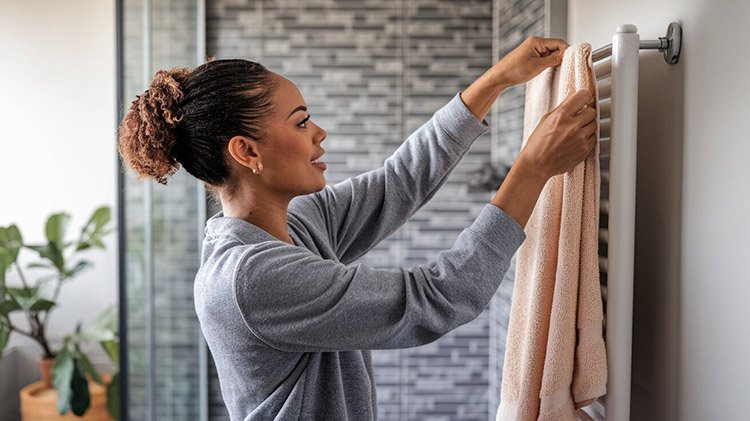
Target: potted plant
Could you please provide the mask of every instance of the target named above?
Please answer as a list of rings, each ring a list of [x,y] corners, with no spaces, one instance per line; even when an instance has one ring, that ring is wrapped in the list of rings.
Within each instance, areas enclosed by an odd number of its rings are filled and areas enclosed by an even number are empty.
[[[100,375],[81,348],[84,342],[94,340],[101,344],[114,366],[118,364],[116,318],[113,308],[108,309],[97,318],[89,329],[83,330],[79,323],[74,333],[65,336],[62,346],[54,351],[48,341],[46,329],[51,312],[59,305],[57,301],[61,288],[83,271],[92,266],[92,262],[79,256],[91,248],[105,249],[102,238],[114,230],[108,226],[111,219],[111,210],[107,205],[95,209],[75,240],[66,242],[67,229],[71,218],[67,212],[55,213],[49,216],[45,224],[46,244],[25,244],[19,228],[14,224],[0,228],[0,356],[12,332],[32,338],[43,350],[40,362],[40,372],[44,386],[57,388],[57,412],[62,415],[69,410],[80,417],[89,408],[90,402],[88,378],[107,387],[107,395],[112,396],[108,403],[110,413],[117,419],[117,374],[108,382]],[[18,258],[20,252],[24,249],[37,252],[39,259],[27,265],[26,270],[33,269],[44,270],[45,274],[32,282],[22,268]],[[14,313],[21,313],[26,318],[28,327],[24,328],[13,323],[9,316]],[[12,287],[6,284],[6,273],[16,271],[20,285]]]

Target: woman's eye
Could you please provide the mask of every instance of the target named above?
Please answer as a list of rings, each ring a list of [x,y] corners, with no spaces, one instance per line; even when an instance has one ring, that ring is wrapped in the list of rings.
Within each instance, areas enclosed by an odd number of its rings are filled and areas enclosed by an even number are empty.
[[[299,124],[298,122],[298,126],[305,124],[310,118],[310,117],[309,113],[305,119],[303,119]],[[301,126],[304,128],[308,127],[305,125],[306,126]]]

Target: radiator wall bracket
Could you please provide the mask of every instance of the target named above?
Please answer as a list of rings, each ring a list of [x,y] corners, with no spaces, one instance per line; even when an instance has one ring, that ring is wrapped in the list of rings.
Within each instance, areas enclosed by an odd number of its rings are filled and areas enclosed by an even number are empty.
[[[657,40],[641,40],[639,44],[639,49],[657,49],[663,53],[665,62],[670,65],[678,62],[681,50],[682,33],[681,26],[676,22],[671,22],[668,26],[666,37],[661,37]],[[592,59],[595,61],[611,56],[612,52],[612,43],[598,49],[592,53]],[[622,26],[624,32],[629,32],[629,28],[624,28],[629,25]],[[634,25],[632,30],[635,31]]]

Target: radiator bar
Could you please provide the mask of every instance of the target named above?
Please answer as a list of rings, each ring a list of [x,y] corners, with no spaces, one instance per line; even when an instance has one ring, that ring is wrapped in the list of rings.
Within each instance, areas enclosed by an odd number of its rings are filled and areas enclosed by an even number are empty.
[[[665,61],[669,64],[676,64],[679,58],[681,47],[681,26],[675,22],[671,22],[668,27],[667,34],[665,37],[660,37],[656,40],[641,40],[639,43],[639,49],[655,49],[664,53]],[[592,53],[592,59],[594,62],[599,61],[605,58],[611,57],[612,53],[612,45],[611,43],[596,50]]]

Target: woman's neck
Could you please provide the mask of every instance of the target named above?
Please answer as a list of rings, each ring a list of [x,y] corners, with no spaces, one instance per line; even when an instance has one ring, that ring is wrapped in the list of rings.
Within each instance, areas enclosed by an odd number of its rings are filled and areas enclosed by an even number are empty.
[[[224,216],[232,217],[242,219],[251,223],[261,228],[279,240],[290,244],[294,244],[292,239],[288,232],[287,219],[287,211],[289,200],[272,198],[266,195],[245,191],[247,192],[239,192],[231,198],[221,196],[221,202]]]

